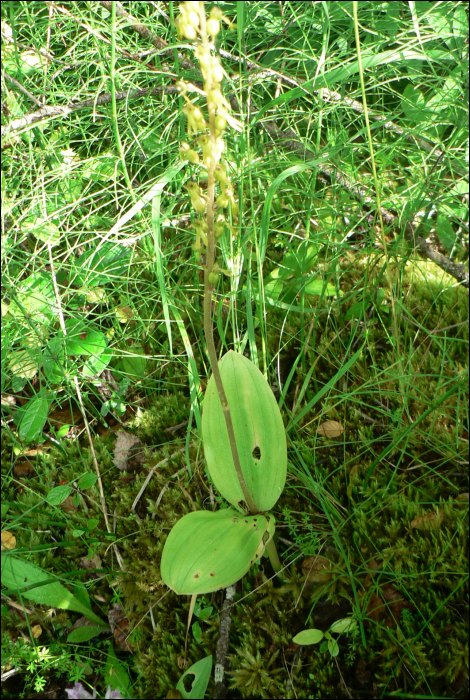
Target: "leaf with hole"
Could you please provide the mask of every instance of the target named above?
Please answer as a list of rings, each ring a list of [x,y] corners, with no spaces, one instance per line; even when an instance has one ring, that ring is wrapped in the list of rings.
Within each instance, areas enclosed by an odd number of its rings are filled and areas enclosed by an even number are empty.
[[[106,337],[103,332],[88,326],[83,321],[68,320],[66,323],[66,329],[67,333],[65,341],[67,354],[77,356],[83,355],[97,357],[106,349],[107,345]]]
[[[196,700],[204,698],[211,675],[212,665],[212,655],[209,655],[194,664],[186,670],[179,680],[176,687],[184,700]]]
[[[242,355],[230,350],[219,363],[222,380],[230,408],[242,471],[249,491],[259,512],[269,511],[278,500],[284,487],[287,470],[287,449],[285,432],[282,418],[276,399],[264,377],[254,364]],[[236,507],[244,498],[235,469],[225,420],[214,377],[211,376],[206,390],[203,407],[202,428],[204,451],[209,471],[216,487],[223,497]]]

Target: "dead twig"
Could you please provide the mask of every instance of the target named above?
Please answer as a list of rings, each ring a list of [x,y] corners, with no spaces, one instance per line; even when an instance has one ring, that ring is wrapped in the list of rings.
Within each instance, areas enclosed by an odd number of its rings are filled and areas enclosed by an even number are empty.
[[[157,469],[165,464],[171,459],[177,455],[185,451],[185,446],[168,457],[162,460],[151,468],[131,507],[131,512],[135,511],[135,509],[141,497],[149,483],[153,475]],[[177,478],[179,474],[183,473],[187,469],[184,467],[170,477],[170,479]],[[161,493],[157,502],[156,507],[158,507],[161,497],[171,481],[168,481],[163,488],[163,493]],[[193,443],[190,443],[189,447],[193,447]]]
[[[234,598],[236,590],[236,583],[226,588],[226,596],[222,606],[220,618],[220,623],[219,636],[217,641],[216,654],[216,661],[214,678],[215,684],[213,698],[217,699],[226,698],[227,690],[224,678],[226,670],[227,658],[227,654],[229,643],[229,637],[231,622],[231,610],[232,602]]]
[[[138,33],[143,38],[153,44],[156,48],[172,54],[175,49],[173,47],[169,47],[168,42],[154,33],[147,27],[136,19],[129,13],[125,9],[120,2],[113,2],[106,0],[99,0],[101,5],[111,12],[112,6],[114,3],[117,16],[123,18],[132,23],[131,25],[132,29]],[[180,53],[178,53],[178,59],[181,63],[182,67],[186,69],[196,69],[196,67],[191,61],[187,59]]]
[[[454,262],[434,249],[430,243],[416,235],[417,225],[407,221],[404,233],[406,239],[413,244],[415,249],[436,264],[443,270],[460,282],[464,287],[469,288],[469,274],[464,264]],[[324,161],[316,165],[317,172],[322,174],[330,181],[335,181],[344,189],[351,193],[354,198],[368,211],[373,211],[375,207],[375,200],[373,196],[373,192],[354,182],[330,162]],[[307,160],[317,158],[317,155],[293,137],[293,132],[280,130],[275,122],[265,122],[263,125],[267,132],[281,140],[287,149],[299,153]],[[399,216],[382,207],[381,213],[385,223],[397,227],[399,223]]]
[[[3,71],[3,77],[16,87],[25,95],[35,104],[41,108],[43,107],[43,104],[33,95],[18,81],[13,77],[9,75],[6,71]]]
[[[44,106],[35,112],[23,116],[13,120],[8,124],[1,127],[1,137],[8,137],[10,133],[14,132],[46,119],[52,119],[61,116],[67,116],[78,111],[89,108],[94,109],[98,106],[111,103],[112,98],[110,93],[106,93],[77,103],[73,103],[66,105],[52,105]],[[173,94],[178,95],[179,91],[175,88],[170,86],[168,87],[155,87],[143,89],[120,91],[116,92],[116,101],[129,100],[136,99],[150,95],[164,94]]]

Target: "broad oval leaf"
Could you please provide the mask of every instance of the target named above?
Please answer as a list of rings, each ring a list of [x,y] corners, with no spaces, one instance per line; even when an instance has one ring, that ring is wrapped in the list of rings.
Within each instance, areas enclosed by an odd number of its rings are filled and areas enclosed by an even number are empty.
[[[29,400],[25,406],[21,407],[22,411],[20,415],[19,432],[19,437],[24,440],[29,441],[37,439],[41,434],[47,419],[50,402],[45,395],[39,395]]]
[[[177,522],[170,533],[164,546],[161,563],[161,575],[164,582],[177,593],[189,595],[209,593],[230,586],[245,575],[253,562],[262,556],[267,542],[274,530],[272,517],[263,515],[245,516],[232,509],[226,509],[217,512],[207,511],[197,511],[190,513]]]
[[[339,646],[336,640],[334,639],[329,639],[328,642],[328,649],[331,656],[334,657],[338,655],[339,653]]]
[[[219,366],[232,417],[239,456],[245,481],[258,511],[268,511],[274,506],[281,494],[285,483],[287,468],[287,447],[284,425],[278,405],[271,389],[262,374],[255,365],[242,355],[229,351],[220,361]],[[226,500],[236,507],[244,497],[234,466],[226,425],[214,378],[211,376],[206,391],[203,405],[202,428],[204,451],[209,471],[217,489]]]
[[[65,485],[59,485],[59,486],[52,488],[48,493],[46,497],[47,502],[52,505],[59,505],[65,501],[68,497],[72,491],[72,487]]]
[[[109,632],[109,627],[101,625],[84,625],[73,630],[68,634],[67,639],[67,643],[82,643],[88,641],[94,637],[104,632]]]
[[[319,643],[323,638],[323,631],[316,629],[311,629],[307,630],[303,630],[294,637],[292,641],[297,644],[302,645],[306,645]]]
[[[357,625],[357,621],[350,617],[340,619],[333,623],[330,628],[330,632],[338,633],[342,634],[346,632],[348,633],[353,631]]]

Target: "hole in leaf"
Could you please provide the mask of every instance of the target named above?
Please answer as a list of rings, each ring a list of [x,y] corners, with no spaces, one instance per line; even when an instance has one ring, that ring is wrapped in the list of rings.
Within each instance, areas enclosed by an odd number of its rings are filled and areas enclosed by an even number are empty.
[[[188,673],[187,675],[183,676],[183,685],[186,692],[188,693],[191,691],[194,680],[196,679],[196,675],[193,673]]]
[[[261,452],[259,446],[255,446],[253,449],[252,453],[252,457],[257,460],[259,460],[261,456]]]

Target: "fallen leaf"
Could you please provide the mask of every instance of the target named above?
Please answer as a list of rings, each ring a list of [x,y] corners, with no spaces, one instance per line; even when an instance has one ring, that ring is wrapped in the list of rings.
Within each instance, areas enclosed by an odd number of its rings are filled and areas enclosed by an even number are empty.
[[[335,438],[341,436],[344,431],[342,424],[337,421],[332,420],[328,420],[318,426],[317,433],[321,436],[328,438]]]
[[[438,528],[442,523],[444,519],[444,514],[442,510],[438,509],[437,511],[432,511],[427,513],[412,520],[410,524],[410,528],[414,528],[422,530],[429,530]]]
[[[120,323],[126,323],[133,319],[133,310],[128,306],[122,306],[117,308],[116,306],[115,311],[117,318]]]
[[[469,493],[465,492],[458,495],[457,494],[456,501],[461,502],[468,503],[469,501]]]
[[[42,633],[42,629],[40,625],[33,625],[31,628],[31,632],[34,639],[38,639],[39,637]]]
[[[73,495],[69,495],[61,504],[60,502],[60,507],[64,512],[69,514],[74,513],[78,511],[78,507],[75,505],[74,501],[74,497]]]
[[[11,408],[15,406],[16,404],[16,400],[14,396],[1,394],[1,402],[2,406],[7,406]]]
[[[81,568],[88,570],[89,569],[101,568],[102,564],[101,558],[99,554],[95,554],[94,556],[82,557],[80,560],[80,564]]]
[[[21,478],[27,478],[32,476],[35,472],[34,465],[28,460],[23,461],[15,463],[13,470],[16,477]]]
[[[108,611],[108,618],[111,630],[113,634],[116,645],[121,649],[125,651],[134,651],[134,645],[127,639],[129,632],[130,623],[126,616],[122,606],[116,603],[111,610]]]
[[[331,573],[332,566],[331,562],[322,556],[308,556],[303,560],[302,567],[302,572],[309,582],[322,583],[328,581],[331,577],[332,571]]]
[[[143,444],[139,437],[130,433],[121,430],[117,432],[117,437],[114,450],[114,457],[113,462],[118,469],[123,470],[138,469],[145,460],[145,454],[143,448]]]
[[[2,551],[15,549],[16,545],[16,537],[10,532],[4,529],[1,533],[1,549]]]
[[[380,596],[373,592],[367,608],[366,615],[376,622],[384,618],[387,627],[394,627],[399,623],[401,615],[402,609],[412,607],[395,588],[392,584],[385,584],[379,588]]]

